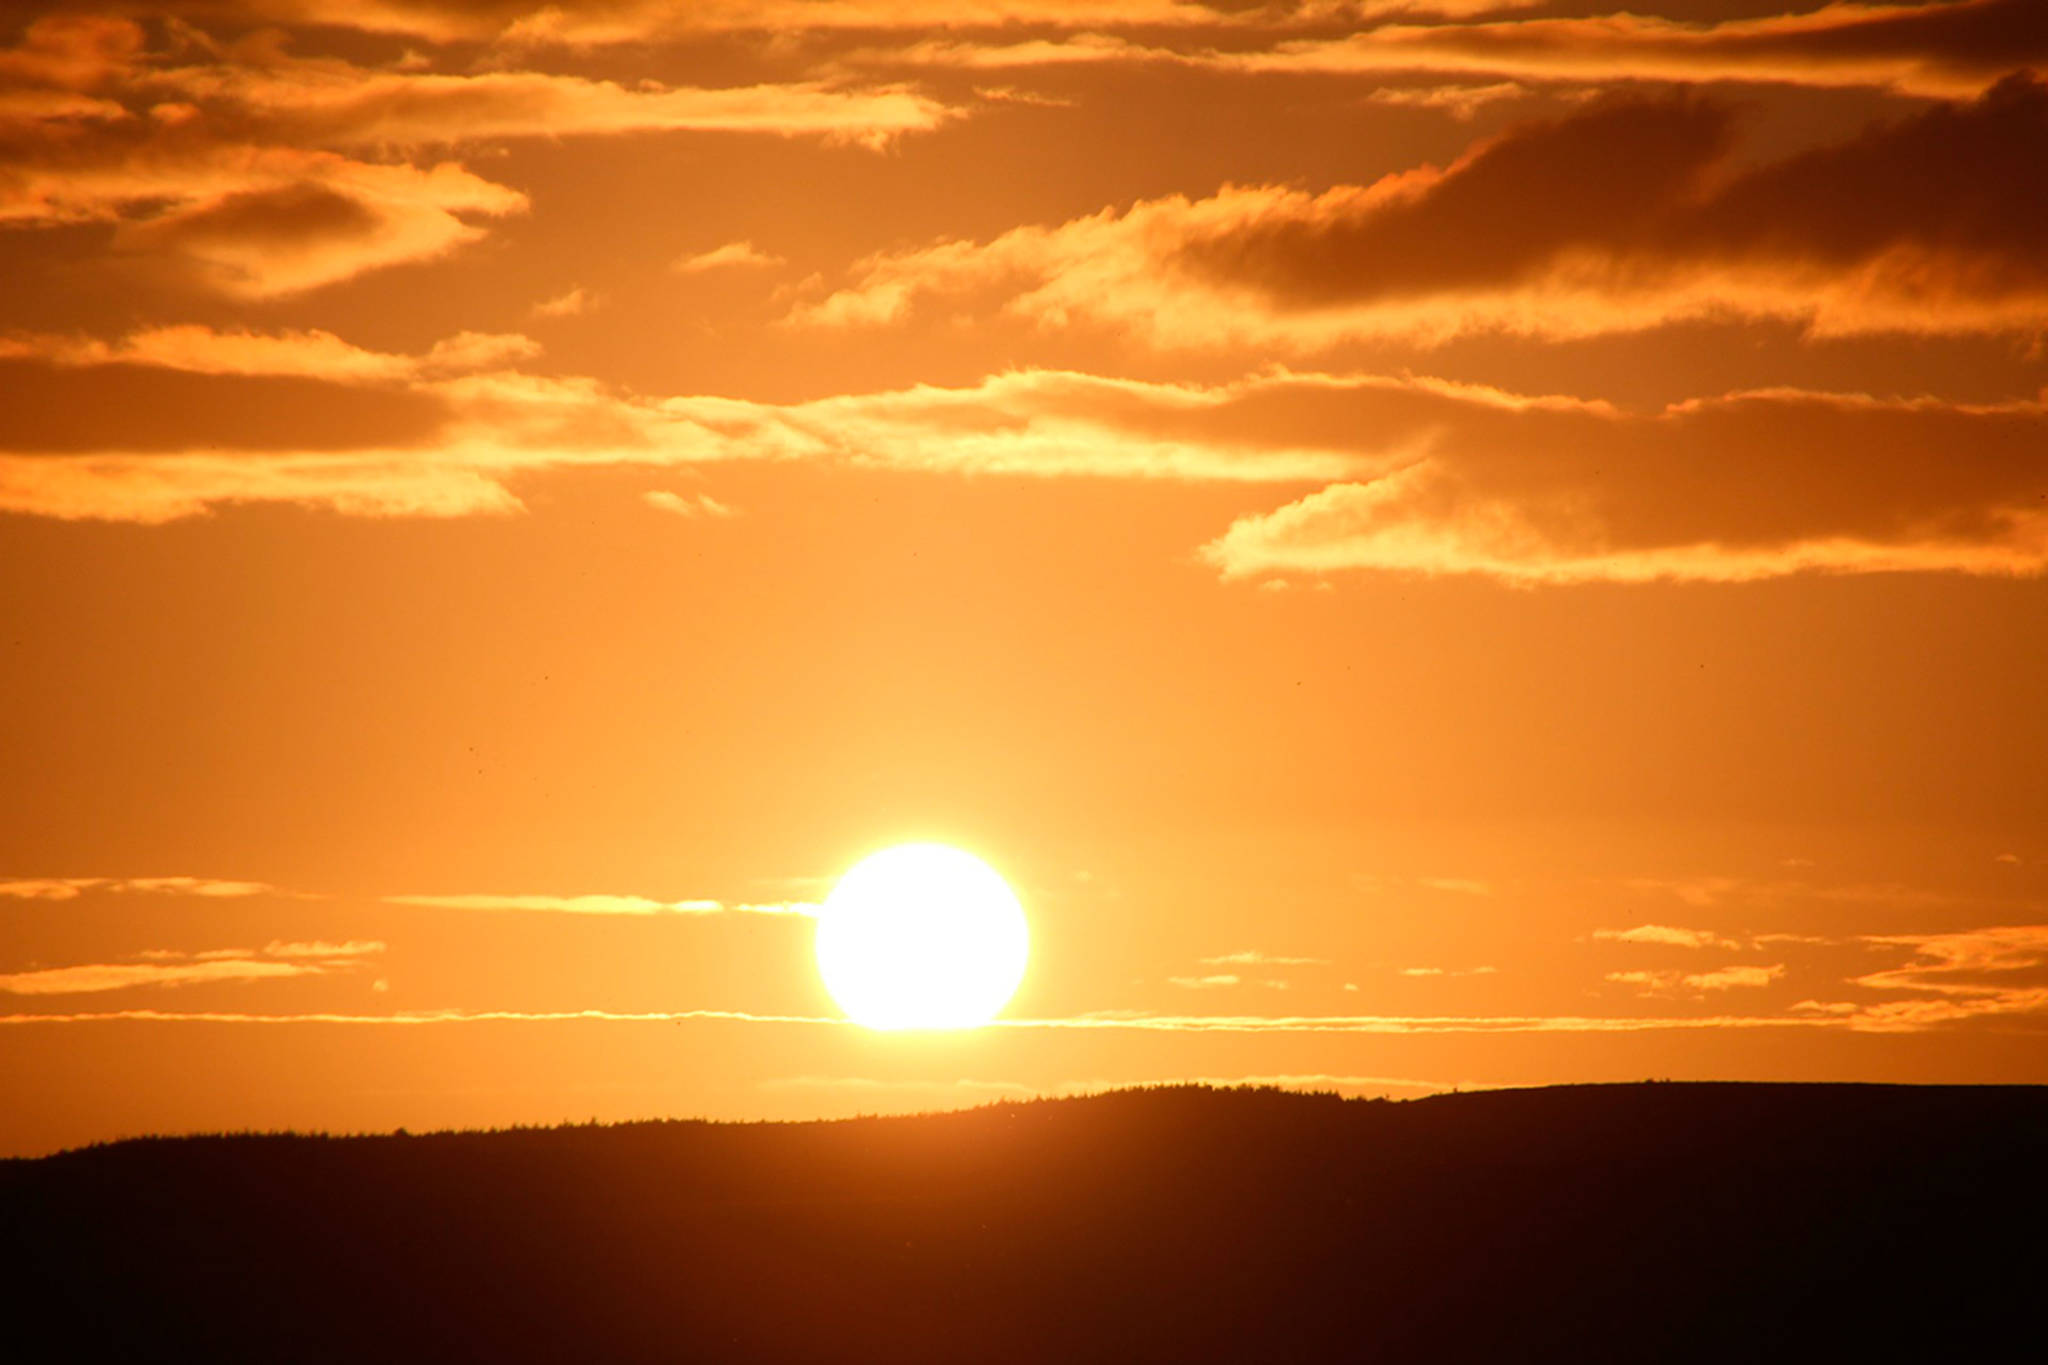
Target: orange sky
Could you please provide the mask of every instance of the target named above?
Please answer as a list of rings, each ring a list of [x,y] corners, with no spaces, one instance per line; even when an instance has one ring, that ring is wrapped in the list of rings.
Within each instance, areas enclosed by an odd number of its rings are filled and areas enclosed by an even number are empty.
[[[11,5],[0,25],[0,1151],[20,1153],[143,1131],[293,1126],[357,1130],[686,1114],[796,1118],[1171,1079],[1309,1078],[1354,1092],[1655,1077],[2048,1082],[2048,7],[2005,0],[1795,10],[1761,0],[1656,0],[1654,16],[1513,0],[609,0],[202,0]],[[1004,872],[1032,918],[1033,965],[1002,1026],[954,1035],[874,1035],[839,1020],[811,965],[809,910],[862,853],[908,838],[956,842]]]

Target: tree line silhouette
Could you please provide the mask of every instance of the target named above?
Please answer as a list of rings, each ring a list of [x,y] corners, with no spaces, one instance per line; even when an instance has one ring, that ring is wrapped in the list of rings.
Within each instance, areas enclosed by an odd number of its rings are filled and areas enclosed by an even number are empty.
[[[1165,1087],[928,1115],[795,1124],[665,1122],[370,1137],[243,1135],[131,1140],[0,1167],[0,1237],[8,1334],[26,1360],[967,1362],[1054,1361],[1710,1362],[1963,1356],[2015,1326],[2037,1340],[2048,1178],[2048,1088],[1653,1084],[1466,1093],[1395,1103],[1266,1090]]]

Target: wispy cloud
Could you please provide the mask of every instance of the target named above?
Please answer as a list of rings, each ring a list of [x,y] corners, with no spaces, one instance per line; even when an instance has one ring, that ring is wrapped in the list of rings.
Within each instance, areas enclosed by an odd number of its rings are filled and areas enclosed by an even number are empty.
[[[651,507],[687,518],[727,519],[738,515],[734,509],[708,494],[682,494],[666,490],[654,490],[643,494],[643,501]]]
[[[729,913],[780,916],[816,915],[816,903],[795,901],[748,902],[707,899],[664,900],[642,896],[602,894],[570,895],[485,893],[481,894],[393,894],[375,898],[387,904],[476,911],[557,913],[598,916],[709,915]],[[283,897],[300,899],[317,898],[317,893],[291,890],[257,882],[187,877],[82,877],[0,880],[0,897],[36,900],[71,900],[88,893],[175,895],[206,898]],[[262,951],[272,956],[344,956],[354,952],[381,950],[382,944],[274,942]]]
[[[1205,965],[1227,966],[1234,965],[1293,966],[1318,965],[1329,965],[1330,959],[1313,957],[1276,955],[1253,950],[1248,950],[1199,959]]]
[[[140,961],[76,965],[0,974],[0,992],[21,995],[86,994],[145,986],[168,987],[323,975],[356,966],[362,958],[383,952],[385,944],[372,941],[353,941],[339,944],[273,942],[261,950],[225,949],[192,952],[158,949],[136,953]]]
[[[1326,1033],[1393,1034],[1609,1033],[1823,1027],[1835,1021],[1801,1016],[1375,1016],[1206,1016],[1105,1012],[1052,1019],[998,1019],[988,1026],[997,1028],[1263,1034]]]
[[[1378,874],[1358,873],[1351,877],[1352,885],[1361,891],[1377,894],[1396,888],[1411,886],[1442,893],[1475,896],[1491,896],[1495,889],[1493,883],[1478,878],[1435,876],[1391,876]]]
[[[1595,929],[1590,937],[1596,940],[1640,944],[1651,944],[1692,949],[1712,948],[1735,949],[1743,946],[1740,942],[1708,930],[1653,924],[1645,924],[1627,929]]]
[[[1855,977],[1851,984],[1878,991],[1921,993],[1932,998],[1865,1006],[1849,1017],[1854,1026],[1878,1031],[1942,1025],[1980,1017],[2048,1014],[2048,925],[2021,925],[1919,935],[1870,935],[1862,940],[1873,947],[1908,948],[1914,955],[1911,962]],[[1813,1009],[1828,1008],[1818,1002],[1808,1002]]]
[[[604,1022],[642,1024],[667,1024],[697,1021],[815,1025],[854,1027],[849,1020],[812,1016],[768,1014],[726,1010],[696,1010],[653,1012],[628,1012],[594,1009],[569,1011],[447,1010],[362,1014],[331,1012],[269,1014],[217,1011],[182,1012],[134,1009],[85,1013],[39,1014],[0,1014],[0,1025],[65,1024],[132,1022],[279,1025],[330,1025],[404,1027],[452,1024]]]
[[[1497,974],[1498,968],[1492,965],[1479,965],[1465,968],[1448,968],[1437,966],[1417,966],[1398,968],[1397,973],[1402,976],[1413,978],[1442,977],[1464,977]]]
[[[1115,1079],[1073,1079],[1042,1083],[964,1078],[956,1080],[893,1079],[855,1076],[804,1075],[770,1078],[757,1083],[761,1090],[842,1093],[864,1097],[898,1097],[907,1101],[955,1099],[972,1104],[997,1099],[1081,1096],[1131,1088],[1194,1085],[1223,1088],[1268,1087],[1305,1091],[1344,1091],[1442,1093],[1456,1091],[1513,1088],[1511,1083],[1476,1081],[1443,1081],[1398,1077],[1312,1072],[1238,1075],[1161,1074]]]
[[[87,336],[23,333],[0,335],[0,360],[40,361],[64,370],[116,367],[166,370],[189,375],[302,378],[338,385],[390,384],[503,366],[538,356],[541,345],[522,334],[461,332],[436,342],[426,352],[415,354],[384,352],[363,348],[321,329],[264,332],[186,324],[141,329],[112,340]]]
[[[1011,31],[1020,27],[1081,31],[1115,27],[1189,32],[1199,36],[1296,30],[1324,24],[1354,24],[1391,16],[1467,18],[1526,7],[1535,0],[1291,0],[1282,4],[1204,3],[1200,0],[588,0],[569,6],[554,0],[505,0],[487,5],[446,0],[197,0],[186,9],[247,24],[294,22],[342,27],[436,43],[481,42],[511,52],[555,46],[582,49],[721,34],[776,35],[782,39],[848,32],[958,30]]]
[[[1766,966],[1737,965],[1700,972],[1686,972],[1672,969],[1619,971],[1607,973],[1604,979],[1612,983],[1633,986],[1648,995],[1723,991],[1741,988],[1762,988],[1783,977],[1786,969],[1782,963]]]
[[[1871,87],[1933,97],[1974,96],[2010,71],[2048,63],[2048,36],[2032,0],[1926,0],[1916,4],[1829,3],[1811,11],[1703,22],[1627,12],[1566,18],[1539,17],[1474,24],[1386,25],[1339,38],[1287,42],[1271,50],[1221,54],[1206,59],[1216,65],[1257,72],[1343,74],[1429,71],[1547,82],[1634,80],[1772,83],[1819,87]]]
[[[1107,1011],[1065,1017],[998,1019],[986,1027],[1026,1031],[1055,1030],[1258,1034],[1386,1034],[1612,1033],[1841,1027],[1843,1020],[1804,1013],[1779,1016],[1603,1017],[1569,1016],[1192,1015]],[[719,1010],[628,1012],[594,1009],[566,1011],[448,1010],[372,1014],[322,1013],[274,1014],[132,1010],[89,1013],[0,1015],[0,1025],[114,1022],[305,1024],[412,1026],[506,1022],[597,1022],[660,1024],[697,1021],[782,1024],[848,1028],[859,1027],[842,1018]]]
[[[1434,344],[1476,332],[1568,339],[1729,318],[1788,320],[1815,335],[2033,333],[2048,322],[2047,219],[2032,170],[2048,130],[2048,86],[2016,73],[1968,104],[1947,104],[1781,160],[1742,164],[1733,108],[1697,95],[1617,94],[1477,142],[1446,168],[1428,165],[1316,194],[1285,186],[1230,186],[1205,199],[1169,196],[1051,226],[1021,226],[984,242],[947,241],[874,255],[857,265],[848,286],[793,311],[795,322],[844,328],[899,323],[929,299],[958,300],[996,290],[1004,313],[1050,329],[1092,324],[1169,348],[1254,346],[1312,350],[1366,337]]]
[[[598,916],[712,915],[730,913],[787,916],[816,915],[817,905],[805,902],[730,902],[713,899],[666,901],[639,896],[596,894],[566,896],[531,894],[408,894],[381,897],[390,904],[476,911],[555,913]]]
[[[600,301],[598,297],[580,286],[576,286],[558,295],[553,296],[535,304],[530,311],[536,317],[551,318],[568,317],[581,315],[597,307]]]
[[[294,894],[263,883],[182,876],[127,878],[103,877],[46,878],[0,881],[0,897],[25,899],[70,900],[88,892],[133,893],[192,896],[206,898],[238,898],[254,896],[277,896]]]
[[[692,274],[725,269],[754,269],[778,266],[786,263],[782,257],[761,251],[751,241],[742,240],[727,243],[704,252],[686,256],[674,262],[672,268],[679,273]]]
[[[0,181],[0,222],[18,228],[109,223],[116,253],[201,288],[248,299],[297,294],[380,268],[433,259],[485,235],[479,221],[527,211],[526,194],[425,154],[487,140],[666,132],[802,136],[881,147],[906,134],[930,131],[957,112],[907,87],[804,83],[723,88],[631,85],[527,69],[474,70],[461,74],[357,66],[339,59],[293,57],[272,29],[227,44],[205,40],[151,53],[143,26],[116,16],[45,16],[29,24],[16,47],[0,50],[0,81],[43,93],[35,116],[10,124],[7,177]],[[78,91],[90,89],[93,104],[81,110]]]
[[[1450,893],[1477,896],[1488,896],[1494,892],[1490,883],[1473,879],[1434,877],[1417,877],[1414,884],[1433,890]]]

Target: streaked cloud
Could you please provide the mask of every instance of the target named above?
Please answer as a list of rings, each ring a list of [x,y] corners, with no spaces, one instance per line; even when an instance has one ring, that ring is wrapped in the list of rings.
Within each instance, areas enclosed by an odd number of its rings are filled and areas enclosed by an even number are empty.
[[[264,376],[309,378],[337,384],[391,383],[508,365],[538,356],[540,344],[521,334],[464,332],[442,339],[420,354],[380,352],[355,345],[332,333],[316,329],[260,332],[243,329],[222,330],[197,323],[145,328],[112,340],[78,335],[20,334],[0,337],[0,360],[40,361],[66,369],[124,366],[209,376]]]
[[[703,518],[724,519],[738,515],[733,508],[706,493],[684,494],[666,490],[654,490],[643,495],[643,501],[656,509],[688,518]]]
[[[1498,968],[1490,964],[1463,968],[1448,968],[1437,966],[1413,966],[1395,969],[1399,975],[1412,978],[1450,977],[1465,977],[1497,974]]]
[[[1412,443],[1400,468],[1373,479],[1331,485],[1275,511],[1243,517],[1201,552],[1227,578],[1372,570],[1424,575],[1479,574],[1520,584],[1676,581],[1742,582],[1801,573],[1946,572],[2031,576],[2048,568],[2048,513],[2027,489],[2038,479],[2035,452],[2048,434],[2048,406],[2036,401],[1980,406],[1774,390],[1685,402],[1655,415],[1615,414],[1586,406],[1468,407],[1461,422],[1406,429],[1397,421],[1374,429],[1382,441]],[[1771,499],[1749,499],[1739,489],[1771,486]]]
[[[727,1010],[696,1010],[653,1012],[627,1012],[596,1009],[566,1011],[472,1010],[438,1010],[367,1014],[332,1012],[269,1014],[223,1011],[169,1011],[135,1009],[114,1011],[47,1014],[0,1014],[0,1025],[18,1025],[129,1022],[278,1025],[353,1025],[407,1027],[452,1024],[601,1022],[606,1023],[663,1024],[697,1021],[814,1025],[855,1027],[849,1020],[812,1016],[767,1014]]]
[[[339,943],[315,940],[299,942],[271,941],[261,950],[265,956],[284,959],[305,959],[336,960],[378,954],[385,951],[386,946],[382,941],[350,940]]]
[[[1368,102],[1389,107],[1442,110],[1457,119],[1469,121],[1486,105],[1529,96],[1528,89],[1514,82],[1495,82],[1484,84],[1449,84],[1414,86],[1380,86],[1369,91],[1365,97]]]
[[[440,43],[485,42],[511,49],[553,46],[584,48],[731,33],[782,37],[853,31],[1036,27],[1094,29],[1109,26],[1191,30],[1276,29],[1364,21],[1390,16],[1465,18],[1524,7],[1535,0],[1291,0],[1249,5],[1193,0],[584,0],[571,6],[549,0],[276,0],[192,0],[182,8],[195,16],[235,21],[331,25]]]
[[[1505,1083],[1425,1080],[1412,1078],[1313,1072],[1281,1073],[1235,1075],[1182,1075],[1160,1074],[1120,1079],[1075,1079],[1044,1083],[966,1078],[954,1080],[893,1079],[856,1076],[806,1075],[767,1078],[757,1083],[761,1090],[842,1093],[867,1097],[899,1097],[908,1101],[955,1098],[967,1103],[984,1103],[991,1099],[1018,1099],[1081,1096],[1122,1089],[1185,1086],[1277,1088],[1310,1092],[1349,1091],[1441,1093],[1514,1087]]]
[[[1313,957],[1274,955],[1252,949],[1201,959],[1202,965],[1228,966],[1235,965],[1288,966],[1329,965],[1330,959]]]
[[[220,43],[186,27],[182,46],[150,52],[142,26],[119,16],[57,16],[35,19],[15,47],[0,52],[0,83],[24,88],[6,106],[14,115],[0,144],[0,224],[17,228],[105,225],[114,255],[200,289],[251,300],[303,293],[385,267],[434,259],[483,236],[483,221],[527,211],[529,197],[450,160],[415,160],[425,151],[505,139],[674,132],[803,136],[880,148],[901,135],[934,129],[955,114],[931,98],[901,86],[848,87],[813,82],[710,89],[616,82],[533,70],[491,69],[452,74],[357,66],[331,57],[293,57],[273,29]]]
[[[599,302],[598,297],[578,286],[535,304],[530,311],[535,317],[556,318],[582,315],[596,307]]]
[[[816,915],[817,905],[801,902],[729,902],[712,899],[665,901],[638,896],[597,894],[569,896],[522,894],[480,894],[424,895],[390,895],[380,898],[390,904],[476,911],[553,913],[602,916],[709,915],[731,913],[767,915]]]
[[[785,263],[782,257],[763,252],[750,241],[743,240],[726,243],[710,250],[680,258],[670,267],[679,273],[692,274],[729,269],[754,269],[774,267]]]
[[[1674,970],[1639,970],[1608,972],[1604,978],[1607,982],[1637,987],[1645,994],[1678,994],[1764,987],[1781,978],[1786,970],[1782,963],[1766,966],[1737,965],[1701,972],[1686,972]]]
[[[2048,64],[2048,29],[2034,0],[1934,0],[1917,4],[1830,3],[1811,11],[1706,22],[1626,12],[1565,18],[1520,18],[1481,24],[1385,25],[1337,39],[1290,42],[1270,51],[1217,55],[1211,61],[1245,71],[1345,74],[1427,71],[1534,81],[1726,81],[1832,87],[1866,86],[1931,97],[1973,96],[2013,70]]]
[[[87,892],[135,893],[192,896],[204,898],[234,898],[293,894],[263,883],[181,876],[128,878],[94,877],[20,879],[0,881],[0,896],[23,899],[71,900]]]
[[[1233,987],[1242,984],[1242,976],[1232,973],[1218,973],[1198,977],[1184,976],[1168,977],[1169,984],[1187,989],[1210,989],[1224,987]]]
[[[1742,988],[1761,988],[1782,977],[1786,969],[1782,963],[1766,966],[1736,965],[1704,972],[1687,974],[1683,979],[1686,985],[1695,989],[1712,991]]]
[[[0,992],[19,995],[87,994],[146,986],[171,987],[316,976],[350,968],[366,956],[383,952],[382,942],[351,942],[341,944],[273,942],[261,950],[231,949],[186,952],[175,950],[149,950],[136,954],[138,961],[41,968],[0,975]]]
[[[1446,894],[1477,896],[1491,896],[1494,892],[1493,882],[1478,878],[1435,876],[1389,876],[1377,874],[1359,873],[1351,877],[1351,884],[1364,893],[1379,894],[1397,888],[1414,887]],[[1265,587],[1273,579],[1263,579],[1260,586]],[[1474,397],[1485,401],[1481,394],[1475,393]]]
[[[108,382],[148,364],[302,373],[328,363],[349,383],[413,372],[385,393],[404,445],[238,451],[233,410],[196,404],[146,433],[157,449],[38,450],[36,442],[88,440],[95,423],[114,423],[106,441],[134,439],[118,406],[10,433],[38,411],[32,371],[21,375],[24,416],[1,419],[0,509],[57,517],[166,522],[237,502],[295,502],[366,516],[462,516],[520,511],[512,482],[537,473],[609,466],[659,469],[724,461],[805,461],[955,474],[1324,484],[1296,501],[1240,518],[1198,552],[1228,580],[1343,573],[1478,574],[1521,584],[1662,580],[1745,581],[1803,572],[1941,571],[1997,575],[2038,574],[2048,563],[2048,511],[2038,505],[2037,453],[2048,440],[2048,404],[2033,399],[1983,405],[1778,390],[1743,392],[1632,414],[1603,403],[1417,378],[1270,371],[1228,384],[1171,384],[1044,370],[1013,371],[958,388],[927,386],[782,404],[705,396],[646,398],[581,379],[454,367],[501,364],[532,346],[524,337],[464,334],[414,358],[359,350],[324,334],[229,336],[182,328],[175,348],[153,334],[106,345]],[[338,438],[378,411],[334,394]],[[92,359],[94,344],[15,341],[16,350]],[[1429,878],[1417,884],[1478,894],[1476,878]]]
[[[1433,877],[1416,877],[1415,884],[1429,889],[1448,893],[1477,896],[1489,896],[1494,891],[1490,883],[1476,879]]]
[[[1330,1016],[1178,1015],[1115,1011],[1057,1018],[998,1019],[985,1027],[1006,1029],[1261,1034],[1391,1034],[1624,1033],[1671,1031],[1784,1029],[1841,1027],[1839,1020],[1805,1014],[1781,1016]],[[135,1010],[57,1014],[0,1014],[0,1025],[79,1024],[102,1022],[233,1023],[280,1025],[320,1024],[398,1026],[508,1022],[602,1022],[656,1024],[698,1021],[858,1027],[847,1019],[723,1010],[628,1012],[592,1009],[569,1011],[447,1010],[367,1014],[324,1012],[285,1014]]]
[[[1591,936],[1594,940],[1641,944],[1652,944],[1692,949],[1710,948],[1733,949],[1743,946],[1740,942],[1708,930],[1652,924],[1646,924],[1627,929],[1595,929]]]
[[[2048,138],[2048,86],[2017,73],[1968,104],[1945,104],[1867,129],[1857,137],[1759,164],[1744,163],[1732,107],[1693,93],[1611,95],[1557,118],[1529,121],[1475,144],[1443,170],[1430,165],[1317,193],[1281,186],[1230,186],[1202,200],[1170,195],[1051,226],[1022,226],[985,242],[950,241],[874,255],[858,264],[847,287],[796,308],[791,320],[820,327],[900,323],[927,300],[997,291],[1003,312],[1053,330],[1091,323],[1165,348],[1255,346],[1313,350],[1356,338],[1399,338],[1427,345],[1478,332],[1564,339],[1652,329],[1687,320],[1777,319],[1802,325],[1810,335],[2031,333],[2048,324],[2048,195],[2032,171]]]
[[[1866,935],[1863,941],[1874,946],[1911,949],[1915,959],[1906,965],[1859,976],[1855,983],[1873,989],[1923,991],[1946,995],[1995,996],[2014,990],[2014,983],[2036,972],[2048,978],[2048,925],[2020,925],[1918,935]]]
[[[1803,1016],[1376,1016],[1193,1016],[1110,1012],[1055,1019],[996,1020],[987,1026],[999,1028],[1262,1034],[1321,1033],[1401,1034],[1578,1033],[1616,1033],[1828,1027],[1834,1020]]]
[[[196,403],[137,432],[118,408],[91,417],[64,408],[22,434],[8,428],[35,415],[39,372],[21,374],[22,417],[0,410],[0,453],[0,487],[0,509],[61,518],[161,523],[244,502],[290,502],[364,516],[463,516],[513,513],[523,507],[508,482],[527,474],[609,466],[659,468],[726,461],[809,461],[959,474],[1248,482],[1315,482],[1373,467],[1374,461],[1335,447],[1335,432],[1309,440],[1251,430],[1249,409],[1269,402],[1269,378],[1219,386],[1148,383],[1057,371],[1017,371],[959,388],[928,386],[783,404],[704,396],[652,398],[615,391],[586,378],[557,378],[494,370],[414,378],[382,402],[407,401],[390,416],[399,441],[338,448],[261,449],[262,435],[234,432],[235,410]],[[441,347],[415,362],[284,343],[271,349],[308,365],[315,353],[334,355],[345,381],[433,366]],[[341,431],[375,413],[343,388],[325,395]],[[509,340],[482,338],[445,361],[502,359],[516,348]],[[99,420],[116,425],[96,446],[73,454],[45,448],[60,435],[76,452]],[[293,394],[301,409],[323,394]],[[109,383],[133,367],[108,365]]]
[[[1935,933],[1864,935],[1859,941],[1871,951],[1903,950],[1910,954],[1906,962],[1855,976],[1845,984],[1872,991],[1914,997],[1876,1002],[1804,1000],[1792,1008],[1808,1015],[1835,1019],[1860,1032],[1909,1032],[1950,1028],[1978,1020],[1999,1020],[2008,1028],[2048,1016],[2048,925],[2011,925]]]

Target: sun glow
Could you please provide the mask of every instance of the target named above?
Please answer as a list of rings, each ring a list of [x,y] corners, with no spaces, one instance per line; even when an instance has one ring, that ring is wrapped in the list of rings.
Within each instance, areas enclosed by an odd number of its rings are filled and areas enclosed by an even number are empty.
[[[826,899],[819,915],[815,946],[820,973],[833,1000],[857,1023],[879,1030],[971,1028],[988,1022],[1013,995],[1023,976],[1029,951],[1028,927],[1018,900],[996,871],[972,855],[941,844],[909,844],[871,854],[846,873]]]

